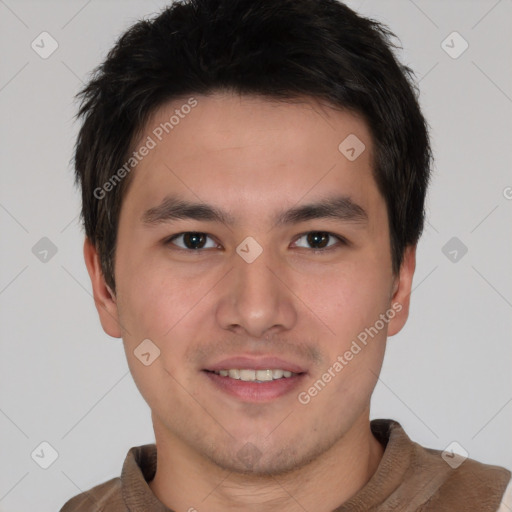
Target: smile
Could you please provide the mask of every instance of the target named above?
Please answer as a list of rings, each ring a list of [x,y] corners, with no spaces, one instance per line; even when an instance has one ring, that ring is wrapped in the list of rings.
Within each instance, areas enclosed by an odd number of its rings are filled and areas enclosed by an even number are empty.
[[[293,372],[281,369],[265,369],[261,370],[247,369],[223,369],[225,370],[214,371],[214,373],[223,377],[250,382],[266,382],[274,380],[278,380],[284,378],[290,378],[298,374]]]
[[[228,395],[244,402],[255,403],[268,403],[289,394],[291,394],[302,386],[303,380],[306,376],[306,373],[296,373],[278,368],[260,369],[243,369],[236,369],[205,370],[201,373],[207,377],[209,382],[217,392]]]

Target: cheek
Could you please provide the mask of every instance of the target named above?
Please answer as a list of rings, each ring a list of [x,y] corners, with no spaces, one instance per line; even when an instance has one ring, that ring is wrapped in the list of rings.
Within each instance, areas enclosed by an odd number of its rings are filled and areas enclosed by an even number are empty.
[[[302,395],[302,399],[310,399],[316,417],[325,417],[326,409],[339,425],[344,425],[348,418],[360,413],[367,406],[376,382],[384,356],[387,325],[377,331],[369,330],[389,308],[387,298],[387,281],[383,269],[375,265],[364,265],[360,264],[330,273],[330,278],[323,280],[322,285],[317,283],[305,300],[318,315],[329,328],[322,331],[329,334],[318,336],[325,352],[324,365],[313,374],[303,390],[307,396]],[[302,290],[306,293],[308,286]]]
[[[125,350],[133,368],[145,380],[148,372],[141,373],[140,363],[133,354],[143,339],[149,339],[157,346],[160,352],[155,365],[161,372],[151,376],[154,381],[168,378],[166,371],[182,381],[189,378],[184,362],[185,352],[196,337],[200,338],[208,321],[208,311],[212,311],[213,307],[206,292],[216,283],[213,275],[211,284],[209,278],[193,276],[188,273],[170,270],[168,266],[155,262],[124,267],[126,274],[119,273],[119,294],[118,307],[120,321],[126,329],[123,335]]]
[[[390,285],[386,274],[377,262],[364,263],[362,258],[360,264],[354,264],[349,267],[331,270],[320,279],[309,282],[303,284],[303,296],[307,297],[304,302],[310,305],[312,311],[322,320],[327,332],[331,334],[333,348],[337,350],[343,349],[365,329],[375,324],[381,314],[386,312],[389,308],[388,289]]]
[[[180,293],[184,286],[177,279],[165,278],[158,272],[148,272],[148,267],[132,273],[130,277],[120,281],[118,302],[119,318],[125,330],[123,334],[123,343],[129,367],[139,391],[152,408],[158,409],[163,397],[175,396],[175,379],[185,384],[184,369],[180,364],[182,360],[187,340],[180,335],[180,327],[191,307],[190,288],[184,293]],[[143,353],[150,353],[149,358],[144,359]]]
[[[119,263],[117,276],[119,296],[119,309],[125,325],[130,334],[135,333],[139,336],[158,339],[164,338],[179,320],[187,315],[197,301],[198,285],[197,281],[177,271],[170,271],[169,266],[163,259],[151,258],[138,258],[132,253],[133,257],[126,261]]]

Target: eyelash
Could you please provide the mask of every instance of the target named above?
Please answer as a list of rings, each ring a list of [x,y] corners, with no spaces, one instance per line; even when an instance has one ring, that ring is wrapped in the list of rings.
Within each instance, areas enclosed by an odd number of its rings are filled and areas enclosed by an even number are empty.
[[[313,233],[319,233],[328,235],[329,237],[337,239],[339,243],[322,249],[308,249],[315,254],[331,252],[331,251],[336,250],[344,246],[350,245],[348,241],[343,237],[327,231],[307,231],[297,236],[295,242],[307,235]],[[208,233],[192,231],[187,231],[176,234],[166,238],[163,242],[166,246],[171,244],[174,245],[176,250],[191,253],[201,253],[210,248],[204,249],[190,249],[179,247],[172,243],[173,241],[181,236],[188,234],[194,234],[205,235],[210,238],[213,239]]]

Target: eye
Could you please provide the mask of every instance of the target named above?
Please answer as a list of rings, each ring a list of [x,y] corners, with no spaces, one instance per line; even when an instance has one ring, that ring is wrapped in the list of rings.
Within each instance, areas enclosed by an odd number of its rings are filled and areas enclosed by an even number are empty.
[[[201,232],[184,232],[172,236],[163,241],[165,245],[171,244],[183,250],[191,252],[196,251],[198,252],[205,249],[219,247],[208,234]],[[302,247],[311,249],[315,252],[324,252],[335,249],[341,245],[348,245],[348,242],[342,237],[329,232],[317,231],[311,231],[302,235],[296,240],[295,244],[302,240],[306,243],[313,247]],[[212,240],[208,246],[208,239]],[[180,243],[176,243],[177,239]]]
[[[311,231],[300,236],[295,243],[299,242],[300,240],[304,239],[306,243],[318,247],[313,247],[313,252],[324,252],[328,250],[334,249],[340,245],[348,245],[348,242],[343,238],[337,235],[328,232],[316,231]],[[338,240],[338,244],[334,243],[328,244],[329,239],[334,239]]]
[[[166,245],[171,243],[184,250],[200,250],[210,248],[214,248],[218,245],[213,241],[213,245],[207,246],[206,241],[209,237],[206,233],[198,232],[185,232],[178,234],[174,235],[166,240],[165,243]],[[179,239],[183,240],[183,245],[173,242]]]

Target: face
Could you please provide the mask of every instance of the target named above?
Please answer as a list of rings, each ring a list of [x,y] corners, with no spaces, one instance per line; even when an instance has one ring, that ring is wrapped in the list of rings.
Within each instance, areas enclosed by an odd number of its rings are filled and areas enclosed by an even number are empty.
[[[364,121],[346,112],[336,111],[310,100],[293,104],[217,93],[211,96],[196,95],[194,108],[183,108],[187,100],[171,102],[153,115],[135,148],[155,143],[134,169],[120,214],[115,264],[116,295],[110,295],[98,270],[97,254],[86,242],[86,258],[103,327],[109,335],[123,338],[128,363],[137,386],[152,410],[155,433],[230,471],[279,474],[304,465],[336,445],[368,412],[370,398],[382,363],[387,336],[397,333],[406,321],[415,251],[408,251],[399,277],[392,274],[388,221],[385,203],[371,174],[373,143]],[[171,129],[161,130],[177,109],[181,115]]]

